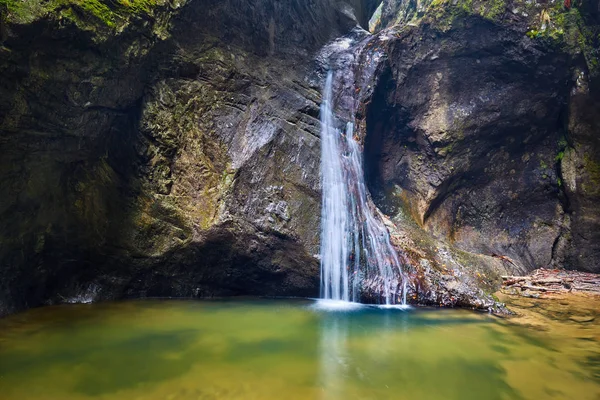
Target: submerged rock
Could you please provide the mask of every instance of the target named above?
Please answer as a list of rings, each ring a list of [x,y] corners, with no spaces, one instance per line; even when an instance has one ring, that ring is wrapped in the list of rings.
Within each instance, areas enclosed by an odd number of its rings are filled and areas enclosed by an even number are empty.
[[[540,330],[551,330],[555,331],[578,330],[578,337],[582,340],[593,340],[598,332],[597,328],[600,305],[600,298],[598,294],[578,292],[571,292],[549,293],[542,298],[524,300],[521,295],[513,295],[503,290],[497,293],[500,300],[504,302],[513,314],[509,316],[512,323],[525,325]]]

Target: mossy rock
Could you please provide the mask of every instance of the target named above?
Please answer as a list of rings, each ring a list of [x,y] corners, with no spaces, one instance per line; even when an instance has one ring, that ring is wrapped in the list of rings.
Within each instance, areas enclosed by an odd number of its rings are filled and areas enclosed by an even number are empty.
[[[170,4],[177,6],[181,5],[184,1],[158,0],[29,0],[25,1],[17,0],[0,0],[0,7],[5,13],[5,19],[8,23],[19,24],[27,24],[50,15],[55,15],[60,19],[67,19],[79,24],[104,26],[111,28],[121,28],[132,16],[147,15],[152,13],[154,8]]]
[[[590,155],[586,154],[584,158],[584,170],[589,178],[583,185],[584,191],[590,194],[600,194],[600,161],[596,160]]]
[[[596,77],[600,75],[600,28],[592,17],[586,14],[584,10],[573,6],[569,9],[565,8],[562,1],[545,4],[523,0],[423,0],[413,7],[397,7],[393,10],[399,15],[388,15],[383,17],[389,25],[415,25],[419,23],[425,23],[436,29],[446,32],[463,24],[471,17],[481,17],[488,21],[520,31],[531,39],[543,42],[546,46],[557,48],[574,55],[583,55],[591,76]]]

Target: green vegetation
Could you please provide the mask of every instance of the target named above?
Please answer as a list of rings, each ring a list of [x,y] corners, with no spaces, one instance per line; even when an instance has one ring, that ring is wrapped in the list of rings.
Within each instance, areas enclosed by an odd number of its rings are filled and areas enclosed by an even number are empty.
[[[438,152],[439,155],[444,156],[453,152],[456,144],[456,142],[453,142],[448,145],[440,149]]]
[[[450,29],[453,25],[460,23],[463,18],[470,16],[479,16],[496,23],[502,23],[507,12],[518,15],[529,20],[529,28],[525,33],[529,38],[547,41],[551,45],[562,47],[568,52],[574,54],[584,54],[591,76],[600,76],[600,27],[590,24],[584,12],[574,6],[569,9],[564,8],[562,1],[558,1],[541,9],[536,2],[530,2],[523,0],[515,0],[511,2],[504,0],[426,0],[424,2],[428,7],[425,20],[433,24],[443,31]]]
[[[584,169],[589,177],[589,185],[584,183],[584,191],[597,193],[600,192],[600,162],[594,159],[589,153],[584,156]]]
[[[116,27],[131,14],[147,13],[151,11],[152,7],[159,5],[164,4],[166,0],[29,0],[25,1],[19,0],[0,0],[0,9],[6,10],[6,19],[11,22],[23,24],[31,22],[50,13],[55,12],[59,14],[61,18],[66,18],[78,21],[79,19],[78,15],[89,16],[109,27]]]
[[[473,14],[473,0],[460,0],[454,4],[451,0],[433,0],[430,4],[428,11],[428,16],[434,23],[436,25],[443,30],[447,30],[457,21],[472,14]]]
[[[449,24],[455,21],[457,17],[471,15],[478,15],[490,20],[495,21],[501,17],[507,9],[507,5],[505,0],[488,0],[484,1],[478,0],[433,0],[430,5],[429,12],[433,14],[436,20],[444,25]]]
[[[557,179],[557,185],[560,189],[563,186],[563,182],[560,176],[562,169],[562,161],[564,158],[566,150],[567,152],[568,143],[565,137],[563,136],[562,135],[558,141],[558,147],[559,151],[555,158],[556,166],[559,176]]]
[[[559,152],[555,158],[555,161],[559,163],[561,162],[565,155],[565,152],[568,146],[568,142],[564,136],[562,136],[557,143]]]
[[[563,136],[559,139],[558,144],[558,145],[560,149],[565,149],[568,145],[568,143],[565,137]]]
[[[495,20],[501,16],[502,16],[506,9],[506,2],[503,0],[490,0],[484,4],[481,9],[481,15],[485,18],[492,20]]]
[[[545,9],[540,12],[539,17],[532,28],[526,33],[528,37],[535,39],[537,38],[549,40],[559,45],[564,46],[566,50],[572,53],[582,53],[586,60],[590,74],[596,77],[600,72],[600,68],[598,48],[598,43],[600,43],[600,33],[597,26],[591,26],[586,23],[586,17],[582,14],[580,10],[574,7],[568,10],[564,9],[562,2],[558,2],[555,6]]]

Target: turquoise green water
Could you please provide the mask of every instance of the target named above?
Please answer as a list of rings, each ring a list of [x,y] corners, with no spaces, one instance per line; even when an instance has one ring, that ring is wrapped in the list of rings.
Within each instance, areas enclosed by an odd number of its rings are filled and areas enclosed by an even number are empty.
[[[598,325],[592,322],[557,321],[555,327],[521,326],[488,315],[458,310],[401,310],[364,307],[348,311],[325,310],[309,300],[251,300],[247,301],[138,301],[93,305],[60,306],[37,309],[0,320],[0,399],[6,400],[49,399],[179,400],[220,399],[459,399],[463,400],[526,399],[600,399],[600,350]]]

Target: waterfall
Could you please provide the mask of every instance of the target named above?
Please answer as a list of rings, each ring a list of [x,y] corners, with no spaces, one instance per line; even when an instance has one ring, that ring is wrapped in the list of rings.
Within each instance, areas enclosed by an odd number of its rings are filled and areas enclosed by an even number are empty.
[[[330,70],[327,77],[321,108],[321,138],[322,142],[321,159],[321,168],[323,191],[321,233],[321,294],[323,298],[328,299],[350,301],[349,276],[347,265],[350,255],[347,237],[352,228],[352,218],[348,218],[349,200],[348,186],[346,183],[343,168],[341,135],[334,125],[332,90],[333,82],[333,74]]]
[[[323,190],[321,233],[321,297],[325,299],[359,302],[361,298],[361,290],[379,294],[379,302],[385,304],[406,303],[406,287],[400,262],[396,251],[391,244],[389,234],[386,227],[376,214],[368,196],[364,177],[362,147],[354,137],[354,121],[346,122],[345,129],[338,127],[334,109],[333,93],[335,80],[334,72],[330,70],[327,75],[321,108],[321,174]],[[399,302],[399,292],[402,292],[402,298]]]

